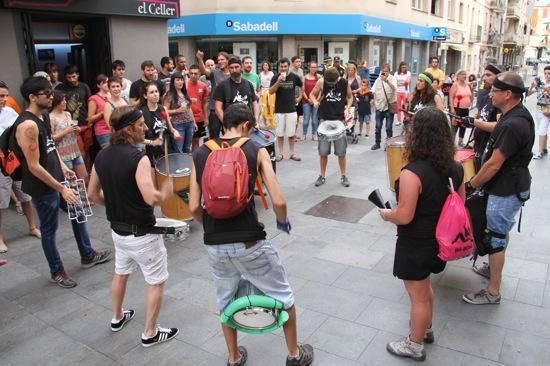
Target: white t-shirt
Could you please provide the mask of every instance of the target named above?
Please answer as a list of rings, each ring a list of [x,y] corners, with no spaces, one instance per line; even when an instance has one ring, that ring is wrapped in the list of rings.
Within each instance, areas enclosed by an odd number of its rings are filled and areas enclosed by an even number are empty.
[[[397,82],[397,92],[399,92],[404,93],[409,92],[409,87],[411,75],[410,71],[407,71],[406,74],[398,74],[398,72],[395,72],[394,76]]]
[[[0,134],[1,134],[9,127],[14,123],[18,116],[17,112],[15,112],[15,110],[10,107],[7,107],[7,106],[0,109]]]

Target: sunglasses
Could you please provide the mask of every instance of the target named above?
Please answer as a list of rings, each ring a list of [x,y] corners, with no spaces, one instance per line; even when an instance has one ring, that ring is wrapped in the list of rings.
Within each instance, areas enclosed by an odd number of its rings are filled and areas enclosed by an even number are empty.
[[[36,97],[37,96],[43,95],[49,97],[52,95],[53,95],[53,90],[49,89],[51,90],[46,90],[39,92],[35,93]]]

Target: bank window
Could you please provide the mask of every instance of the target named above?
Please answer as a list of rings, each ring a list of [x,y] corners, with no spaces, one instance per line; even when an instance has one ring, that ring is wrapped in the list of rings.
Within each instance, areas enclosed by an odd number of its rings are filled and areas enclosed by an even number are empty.
[[[456,5],[455,0],[449,0],[448,3],[448,19],[451,20],[455,20],[455,15]]]
[[[461,25],[463,23],[464,11],[464,4],[461,2],[459,5],[459,18],[458,20]]]
[[[411,5],[413,9],[424,11],[425,9],[425,0],[412,0],[412,1]]]
[[[431,0],[430,11],[430,12],[432,15],[441,16],[442,14],[442,3],[444,3],[440,0]]]

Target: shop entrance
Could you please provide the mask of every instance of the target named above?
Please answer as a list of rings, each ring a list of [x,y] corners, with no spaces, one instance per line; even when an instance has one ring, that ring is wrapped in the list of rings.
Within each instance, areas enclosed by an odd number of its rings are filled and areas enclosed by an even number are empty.
[[[35,14],[24,14],[24,36],[29,70],[30,74],[44,69],[45,64],[53,62],[58,66],[60,80],[63,80],[63,68],[69,64],[74,64],[79,68],[80,80],[91,86],[95,85],[95,78],[99,73],[109,74],[112,62],[107,21],[105,17],[83,17]]]
[[[306,65],[310,62],[314,62],[319,63],[318,52],[318,48],[300,48],[299,51],[299,55],[302,59],[304,63]]]

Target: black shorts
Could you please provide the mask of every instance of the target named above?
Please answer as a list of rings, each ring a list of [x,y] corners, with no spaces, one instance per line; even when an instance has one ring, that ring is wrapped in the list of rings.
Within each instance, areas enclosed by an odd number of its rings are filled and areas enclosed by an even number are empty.
[[[196,122],[197,126],[197,130],[195,132],[193,136],[195,138],[200,138],[206,136],[205,122]]]
[[[446,263],[437,257],[438,251],[438,245],[435,239],[420,239],[402,238],[398,237],[396,247],[393,270],[393,275],[402,280],[414,280],[418,281],[426,279],[432,273],[439,273],[444,270]]]

